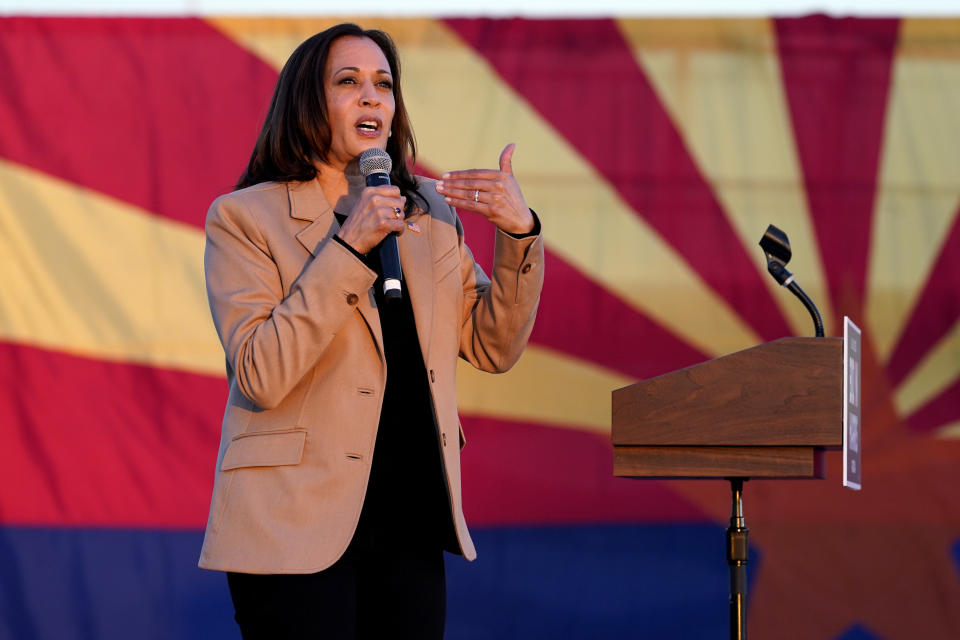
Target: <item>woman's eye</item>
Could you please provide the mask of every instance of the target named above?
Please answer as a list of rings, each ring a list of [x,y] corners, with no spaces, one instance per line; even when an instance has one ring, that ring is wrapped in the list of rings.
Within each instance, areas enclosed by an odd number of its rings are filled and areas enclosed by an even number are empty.
[[[344,77],[344,78],[339,79],[338,84],[355,84],[356,82],[354,78],[350,77]]]
[[[377,84],[382,87],[386,89],[392,90],[393,86],[393,83],[389,81],[382,81]]]

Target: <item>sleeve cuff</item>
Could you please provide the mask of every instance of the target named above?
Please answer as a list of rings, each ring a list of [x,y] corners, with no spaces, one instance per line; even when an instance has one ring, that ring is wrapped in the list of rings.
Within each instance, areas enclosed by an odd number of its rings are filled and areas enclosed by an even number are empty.
[[[357,251],[350,245],[337,235],[333,235],[333,239],[341,245],[350,251],[356,258],[365,263],[366,256],[362,254]],[[537,229],[540,225],[536,222],[535,226]]]
[[[533,209],[529,209],[534,219],[534,224],[533,229],[529,232],[521,234],[517,234],[505,232],[510,236],[516,239],[522,239],[539,235],[541,231],[541,225],[538,217],[536,213]]]

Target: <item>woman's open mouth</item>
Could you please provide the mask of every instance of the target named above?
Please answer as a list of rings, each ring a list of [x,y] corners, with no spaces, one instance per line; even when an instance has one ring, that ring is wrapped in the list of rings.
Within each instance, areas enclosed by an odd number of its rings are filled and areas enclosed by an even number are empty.
[[[373,138],[377,137],[380,135],[382,124],[380,120],[376,118],[368,118],[364,117],[355,124],[355,129],[361,136]]]

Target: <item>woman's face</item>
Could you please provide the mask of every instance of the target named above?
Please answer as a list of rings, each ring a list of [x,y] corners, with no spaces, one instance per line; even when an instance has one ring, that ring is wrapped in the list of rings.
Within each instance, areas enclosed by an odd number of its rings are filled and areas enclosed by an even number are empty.
[[[323,80],[331,134],[331,141],[326,163],[341,170],[365,149],[377,147],[385,150],[395,108],[392,77],[387,59],[377,44],[368,38],[345,36],[334,41],[330,47]]]

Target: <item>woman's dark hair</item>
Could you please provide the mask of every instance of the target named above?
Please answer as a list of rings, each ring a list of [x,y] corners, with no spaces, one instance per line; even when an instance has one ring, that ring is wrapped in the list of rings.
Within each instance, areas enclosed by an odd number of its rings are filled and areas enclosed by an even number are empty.
[[[391,183],[399,187],[406,199],[408,212],[414,205],[414,195],[418,195],[415,181],[407,165],[415,162],[416,152],[414,136],[402,97],[399,58],[393,41],[385,32],[373,29],[366,30],[353,23],[342,23],[317,34],[300,44],[287,61],[280,73],[267,115],[246,170],[236,185],[237,189],[266,181],[311,181],[317,174],[316,161],[326,162],[331,136],[323,79],[330,48],[333,42],[340,37],[351,36],[368,38],[378,45],[389,63],[394,89],[395,110],[386,149],[392,160]],[[427,208],[421,197],[419,204]]]

